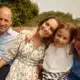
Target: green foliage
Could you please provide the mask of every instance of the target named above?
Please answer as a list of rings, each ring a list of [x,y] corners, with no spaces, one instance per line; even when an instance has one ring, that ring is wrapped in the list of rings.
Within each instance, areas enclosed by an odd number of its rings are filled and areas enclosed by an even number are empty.
[[[4,0],[3,3],[4,5],[4,2],[6,6],[7,5],[12,8],[14,14],[13,17],[13,26],[18,26],[27,25],[29,21],[30,20],[34,17],[38,15],[39,11],[38,5],[34,3],[33,3],[29,0]]]
[[[73,22],[75,25],[80,24],[80,18],[77,18],[73,20]]]
[[[79,24],[80,22],[80,18],[73,19],[71,14],[69,13],[65,13],[57,11],[57,12],[52,11],[44,12],[38,15],[39,11],[38,5],[34,3],[33,3],[29,0],[2,0],[0,1],[11,7],[13,11],[14,15],[13,16],[13,26],[25,26],[23,25],[30,26],[37,26],[41,20],[45,19],[46,17],[55,16],[59,17],[62,22],[73,22],[75,24]]]
[[[73,19],[71,14],[69,13],[65,13],[57,11],[58,12],[51,11],[47,11],[49,12],[44,12],[40,14],[34,18],[30,21],[29,26],[37,26],[39,22],[47,17],[54,16],[59,17],[62,23],[63,22],[72,22],[74,24],[79,24],[80,22],[80,18],[74,19]]]
[[[71,14],[67,13],[59,12],[58,10],[57,12],[51,11],[47,11],[49,12],[44,12],[40,14],[30,21],[29,26],[34,26],[38,25],[39,22],[47,17],[54,16],[56,16],[60,18],[61,22],[68,22],[73,21],[72,16]]]

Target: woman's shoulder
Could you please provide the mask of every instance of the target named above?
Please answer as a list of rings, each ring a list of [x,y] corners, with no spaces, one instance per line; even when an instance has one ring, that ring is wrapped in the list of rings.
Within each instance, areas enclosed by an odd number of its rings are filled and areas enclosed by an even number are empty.
[[[24,30],[20,31],[20,33],[18,35],[17,39],[23,39],[24,40],[27,35],[31,34],[31,31],[29,30]]]
[[[23,30],[19,32],[22,34],[30,34],[32,30]]]
[[[22,30],[20,33],[28,35],[29,34],[33,34],[31,33],[36,32],[36,29],[32,29],[30,30]]]
[[[23,38],[23,41],[25,39],[26,41],[27,38],[31,38],[34,33],[35,35],[36,30],[34,29],[32,30],[22,30],[19,35],[19,36]]]

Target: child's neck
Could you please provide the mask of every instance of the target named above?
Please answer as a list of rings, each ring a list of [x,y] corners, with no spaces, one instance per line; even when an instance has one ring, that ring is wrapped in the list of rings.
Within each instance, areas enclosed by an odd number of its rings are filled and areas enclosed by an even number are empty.
[[[54,42],[53,45],[57,48],[64,48],[68,45],[62,46],[64,45],[56,45]]]

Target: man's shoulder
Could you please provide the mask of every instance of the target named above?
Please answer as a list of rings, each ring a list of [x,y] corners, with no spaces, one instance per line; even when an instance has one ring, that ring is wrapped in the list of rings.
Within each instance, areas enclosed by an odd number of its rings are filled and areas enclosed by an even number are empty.
[[[8,30],[8,33],[12,36],[17,36],[18,34],[18,32],[17,32],[11,28]]]
[[[19,33],[14,30],[12,32],[13,35],[18,35]]]

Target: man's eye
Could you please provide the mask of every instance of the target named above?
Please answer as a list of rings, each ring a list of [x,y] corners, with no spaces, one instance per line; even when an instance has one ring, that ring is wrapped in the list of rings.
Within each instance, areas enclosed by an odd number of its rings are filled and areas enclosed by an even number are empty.
[[[65,38],[64,36],[64,40],[67,40],[66,36]]]
[[[3,19],[1,18],[0,18],[1,21]]]
[[[9,22],[9,20],[5,19],[6,22]]]

